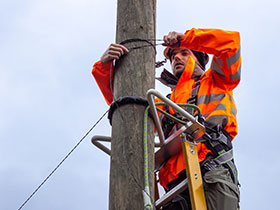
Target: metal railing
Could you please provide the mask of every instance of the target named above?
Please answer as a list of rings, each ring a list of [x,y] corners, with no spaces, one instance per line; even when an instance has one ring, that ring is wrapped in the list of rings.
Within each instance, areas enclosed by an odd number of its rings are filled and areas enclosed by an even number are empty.
[[[185,133],[194,140],[198,138],[204,134],[205,130],[204,126],[199,123],[196,117],[193,116],[183,109],[178,105],[169,99],[164,96],[156,90],[152,89],[147,91],[147,97],[150,108],[158,134],[160,143],[155,142],[155,146],[162,147],[155,153],[155,157],[160,160],[155,160],[156,169],[158,169],[162,163],[166,161],[165,159],[170,157],[174,155],[179,151],[181,151],[182,147],[180,143],[182,134]],[[158,116],[157,111],[156,105],[154,101],[154,96],[155,96],[165,103],[165,104],[173,109],[183,116],[187,121],[185,125],[165,141],[165,139],[160,120]],[[165,194],[155,202],[156,208],[158,208],[171,200],[178,194],[186,190],[187,186],[187,178],[171,190]],[[111,150],[98,141],[107,142],[111,142],[111,137],[97,135],[93,136],[91,140],[93,144],[107,154],[111,156]]]
[[[156,107],[153,96],[156,96],[166,104],[176,111],[188,120],[187,124],[186,122],[186,126],[187,128],[186,133],[190,135],[195,139],[196,139],[203,135],[205,131],[205,127],[198,122],[196,118],[183,109],[178,105],[169,99],[164,96],[158,91],[154,89],[149,89],[147,92],[147,97],[150,107],[155,123],[156,128],[158,132],[161,146],[163,145],[164,141],[164,135],[162,130],[160,121],[158,116],[157,113]]]
[[[91,142],[97,147],[110,156],[111,154],[111,150],[102,144],[97,141],[110,142],[111,142],[111,137],[98,135],[96,135],[92,137]]]

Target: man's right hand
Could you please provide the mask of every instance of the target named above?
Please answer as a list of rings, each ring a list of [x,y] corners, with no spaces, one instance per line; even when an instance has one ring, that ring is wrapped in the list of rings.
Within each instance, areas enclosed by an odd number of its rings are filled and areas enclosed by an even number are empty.
[[[172,31],[173,32],[169,32],[167,36],[166,34],[163,38],[164,42],[162,45],[165,46],[169,46],[175,48],[179,47],[180,45],[180,41],[184,39],[184,34],[178,32]]]
[[[102,63],[106,63],[115,60],[113,59],[118,59],[123,55],[129,52],[127,48],[125,46],[118,44],[116,44],[112,43],[104,53],[101,57],[100,60]]]

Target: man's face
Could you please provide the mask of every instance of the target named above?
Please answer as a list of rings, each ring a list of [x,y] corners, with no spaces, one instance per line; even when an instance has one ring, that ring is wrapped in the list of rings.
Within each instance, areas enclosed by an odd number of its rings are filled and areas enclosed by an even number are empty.
[[[184,48],[183,49],[179,48],[178,49],[174,49],[172,53],[170,58],[171,60],[171,64],[172,70],[174,75],[178,78],[181,76],[184,71],[186,64],[190,56],[196,61],[197,61],[196,57],[195,56],[190,49]]]

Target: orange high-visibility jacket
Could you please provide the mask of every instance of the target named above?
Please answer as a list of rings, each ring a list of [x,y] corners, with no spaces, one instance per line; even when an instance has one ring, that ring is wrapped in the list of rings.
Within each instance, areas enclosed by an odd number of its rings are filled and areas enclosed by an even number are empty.
[[[200,87],[197,96],[197,104],[206,120],[207,126],[212,127],[219,125],[227,131],[233,139],[237,134],[236,108],[234,102],[232,90],[237,86],[240,81],[241,66],[240,43],[240,37],[238,32],[215,29],[193,29],[185,31],[185,37],[181,41],[180,48],[188,48],[192,50],[199,51],[214,55],[211,66],[207,71],[200,76]],[[171,100],[177,103],[186,103],[190,96],[195,84],[195,77],[197,73],[195,60],[190,57],[186,65],[185,69],[178,82],[176,88],[172,89]],[[112,71],[112,62],[104,64],[99,61],[94,64],[92,73],[104,96],[107,103],[110,104],[113,99],[110,87],[110,68]],[[178,155],[171,157],[161,169],[159,173],[160,184],[167,189],[167,184],[178,177],[178,175],[185,167],[183,155],[181,151]],[[204,143],[198,143],[198,151],[199,161],[204,160],[206,156],[210,151]],[[171,109],[170,113],[175,113]]]

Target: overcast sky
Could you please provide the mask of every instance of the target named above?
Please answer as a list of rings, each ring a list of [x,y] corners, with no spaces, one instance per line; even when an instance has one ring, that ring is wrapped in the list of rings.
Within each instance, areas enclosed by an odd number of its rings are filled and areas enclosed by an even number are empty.
[[[0,145],[0,210],[16,210],[96,121],[108,108],[91,74],[92,65],[115,38],[117,1],[109,0],[67,0],[23,0],[0,0]],[[161,38],[170,31],[184,32],[191,28],[216,28],[239,31],[241,35],[242,57],[242,80],[234,94],[238,110],[239,135],[234,139],[234,152],[241,184],[241,209],[247,210],[279,209],[278,191],[279,187],[280,160],[279,156],[280,138],[278,132],[280,74],[279,63],[280,2],[275,0],[239,0],[231,1],[215,0],[211,1],[203,0],[192,1],[180,0],[157,0],[157,38]],[[106,117],[27,204],[24,209],[33,210],[77,210],[108,209],[109,157],[91,144],[90,140],[93,135],[99,134],[110,135],[110,127]],[[158,47],[158,60],[162,59],[162,47]],[[157,90],[166,91],[161,86],[157,83]]]

